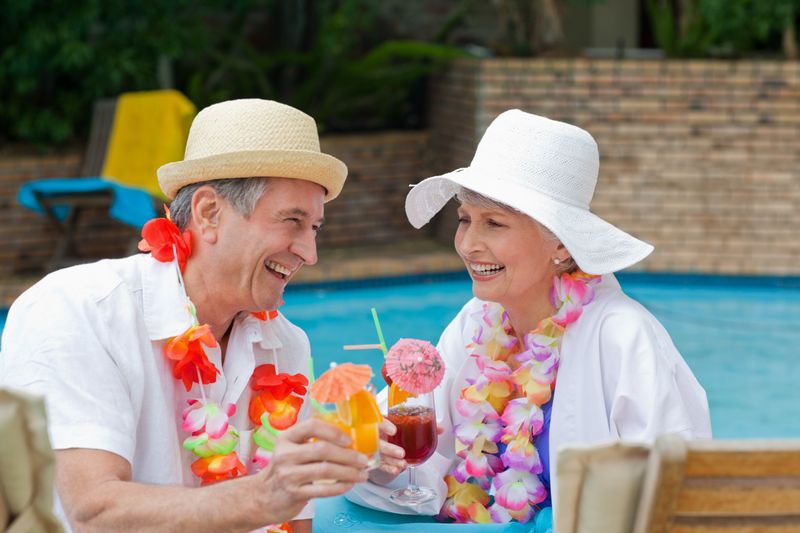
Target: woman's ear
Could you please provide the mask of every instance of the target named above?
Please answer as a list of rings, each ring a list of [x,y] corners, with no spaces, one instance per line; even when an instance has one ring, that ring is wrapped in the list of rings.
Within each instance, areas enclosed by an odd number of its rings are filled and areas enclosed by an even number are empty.
[[[191,220],[192,220],[193,231],[197,237],[206,242],[214,244],[218,237],[218,229],[221,212],[222,204],[221,198],[212,186],[205,185],[197,189],[194,193],[191,200],[192,214]]]
[[[555,260],[556,258],[561,265],[571,258],[571,254],[568,251],[563,244],[559,243],[555,250],[555,254],[553,258]]]

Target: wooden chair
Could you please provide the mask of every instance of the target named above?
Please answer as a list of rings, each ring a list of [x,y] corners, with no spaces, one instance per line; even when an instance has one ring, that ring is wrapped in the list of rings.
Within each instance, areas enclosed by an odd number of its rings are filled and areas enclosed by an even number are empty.
[[[557,456],[555,530],[559,533],[712,533],[755,532],[777,533],[800,532],[800,440],[704,441],[684,441],[678,434],[660,436],[651,448],[620,443],[565,448]]]
[[[103,209],[114,219],[137,230],[157,215],[158,210],[154,205],[154,198],[161,194],[156,179],[157,167],[182,157],[190,123],[196,111],[195,106],[177,90],[161,90],[124,93],[116,99],[99,101],[94,107],[89,140],[80,177],[33,180],[22,185],[17,197],[20,204],[46,215],[60,235],[47,270],[52,270],[87,260],[76,256],[74,242],[78,227],[78,221],[84,211]],[[132,237],[129,252],[133,254],[138,238]]]
[[[46,216],[59,236],[47,266],[47,271],[52,271],[79,263],[85,260],[77,255],[74,244],[78,222],[86,210],[102,209],[107,210],[112,200],[110,190],[97,191],[58,195],[57,197],[45,195],[38,191],[33,193],[44,211]],[[81,169],[80,177],[100,176],[105,159],[116,108],[116,99],[103,99],[95,103],[92,116],[88,143]],[[68,212],[63,219],[56,215],[56,205],[68,207]]]
[[[686,442],[677,435],[665,435],[658,439],[650,454],[633,532],[717,533],[752,532],[788,533],[800,531],[800,440],[704,441]]]

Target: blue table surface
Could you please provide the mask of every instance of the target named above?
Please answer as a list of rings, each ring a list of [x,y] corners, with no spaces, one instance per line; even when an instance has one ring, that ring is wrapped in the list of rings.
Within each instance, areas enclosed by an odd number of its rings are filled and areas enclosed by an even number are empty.
[[[398,531],[407,531],[431,533],[448,531],[462,533],[477,532],[529,533],[533,527],[533,523],[525,524],[514,523],[508,524],[464,524],[442,523],[436,521],[431,517],[425,517],[387,513],[365,508],[350,502],[342,496],[315,500],[315,516],[313,522],[313,533],[333,533],[356,532],[360,533]]]

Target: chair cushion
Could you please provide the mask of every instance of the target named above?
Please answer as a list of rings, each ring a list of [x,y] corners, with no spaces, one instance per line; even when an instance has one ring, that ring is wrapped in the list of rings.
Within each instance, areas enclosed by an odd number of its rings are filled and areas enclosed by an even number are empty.
[[[9,532],[35,531],[48,532],[62,531],[60,525],[52,513],[53,495],[54,456],[48,438],[44,403],[42,399],[19,392],[0,389],[0,451],[0,500],[0,519],[3,531],[7,525]]]
[[[634,521],[649,451],[647,447],[616,442],[609,444],[564,448],[558,453],[556,474],[557,478],[557,506],[555,512],[555,531],[567,533],[630,533]]]

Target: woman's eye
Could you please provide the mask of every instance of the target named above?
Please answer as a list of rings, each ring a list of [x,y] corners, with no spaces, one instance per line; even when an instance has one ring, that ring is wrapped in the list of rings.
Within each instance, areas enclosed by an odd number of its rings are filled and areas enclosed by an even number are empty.
[[[488,219],[487,222],[488,225],[492,227],[503,227],[504,225],[497,222],[491,219]]]
[[[469,221],[469,219],[465,217],[459,217],[458,219],[458,223],[461,224],[468,223]]]

